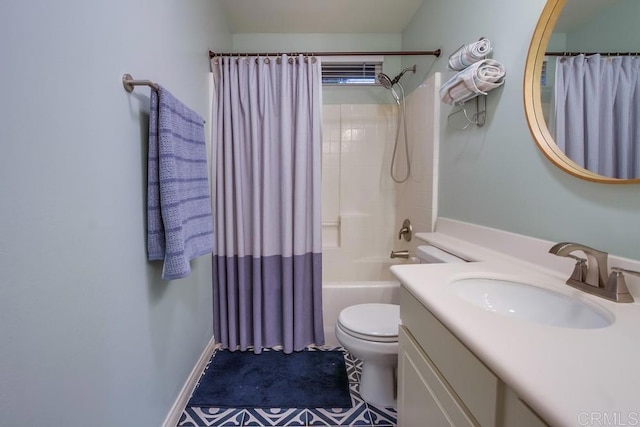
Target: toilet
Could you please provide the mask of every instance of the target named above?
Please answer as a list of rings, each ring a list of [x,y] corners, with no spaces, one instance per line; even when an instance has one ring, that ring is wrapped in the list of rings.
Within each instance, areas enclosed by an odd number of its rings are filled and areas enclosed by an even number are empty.
[[[342,310],[339,315],[335,330],[336,337],[342,346],[363,363],[360,384],[360,394],[367,403],[382,407],[396,407],[396,376],[398,353],[398,327],[401,322],[398,304],[369,303],[350,306]],[[466,261],[430,245],[425,245],[417,247],[416,256],[421,263],[449,263]]]

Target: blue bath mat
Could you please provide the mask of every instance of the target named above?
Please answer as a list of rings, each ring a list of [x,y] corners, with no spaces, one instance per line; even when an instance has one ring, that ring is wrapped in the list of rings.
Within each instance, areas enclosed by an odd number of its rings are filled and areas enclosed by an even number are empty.
[[[188,406],[199,407],[234,408],[351,408],[351,402],[348,378],[343,353],[339,351],[304,351],[286,354],[281,351],[265,351],[258,355],[248,352],[220,350],[216,352],[189,401]]]

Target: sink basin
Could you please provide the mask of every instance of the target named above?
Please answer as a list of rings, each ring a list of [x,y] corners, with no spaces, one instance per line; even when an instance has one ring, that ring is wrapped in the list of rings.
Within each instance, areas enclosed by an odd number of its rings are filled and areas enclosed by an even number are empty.
[[[473,278],[457,280],[450,285],[459,297],[490,312],[509,317],[516,318],[540,324],[566,328],[589,329],[602,328],[613,324],[613,316],[607,312],[573,298],[541,288],[513,281],[490,279]]]

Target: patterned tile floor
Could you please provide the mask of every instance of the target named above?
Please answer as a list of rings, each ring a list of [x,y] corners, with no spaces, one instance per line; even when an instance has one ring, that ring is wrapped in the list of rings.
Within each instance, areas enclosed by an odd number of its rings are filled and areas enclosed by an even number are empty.
[[[332,426],[395,427],[397,415],[394,408],[382,408],[365,403],[359,393],[359,383],[362,367],[362,362],[355,358],[342,348],[328,348],[324,350],[339,350],[344,352],[351,392],[352,408],[348,409],[281,409],[277,408],[269,409],[241,409],[186,407],[177,426],[254,426],[258,427],[277,426]]]

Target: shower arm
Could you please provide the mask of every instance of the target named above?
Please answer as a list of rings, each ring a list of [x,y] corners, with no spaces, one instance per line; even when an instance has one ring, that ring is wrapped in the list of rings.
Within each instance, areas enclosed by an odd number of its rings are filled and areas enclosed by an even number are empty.
[[[406,72],[411,71],[414,73],[416,72],[416,65],[414,64],[413,66],[405,68],[395,77],[391,80],[391,84],[394,85],[398,83],[402,77]]]

